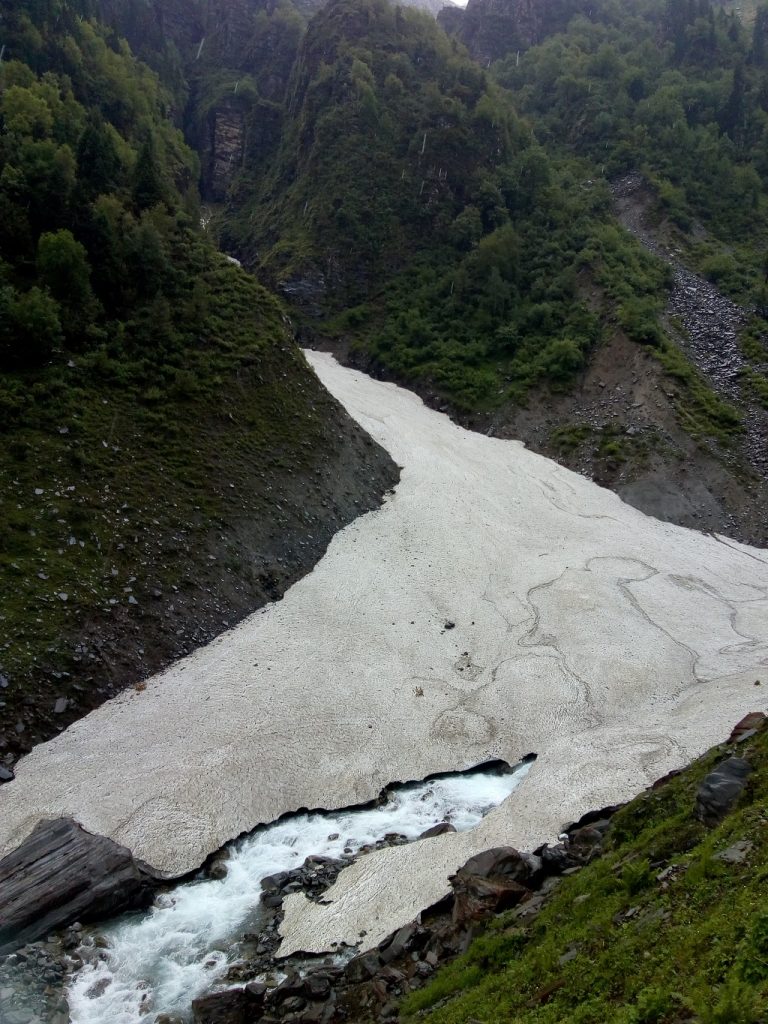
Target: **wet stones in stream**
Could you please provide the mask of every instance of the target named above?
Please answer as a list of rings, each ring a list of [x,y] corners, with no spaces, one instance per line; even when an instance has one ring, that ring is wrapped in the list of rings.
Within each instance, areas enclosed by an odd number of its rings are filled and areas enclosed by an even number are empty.
[[[284,917],[283,902],[286,896],[300,891],[310,900],[320,901],[327,890],[336,880],[340,872],[359,856],[377,849],[408,843],[405,836],[392,833],[375,843],[362,847],[355,856],[351,854],[336,858],[314,855],[307,858],[300,868],[289,871],[282,871],[264,878],[261,883],[260,923],[259,932],[244,934],[241,950],[241,958],[230,968],[225,977],[226,982],[236,983],[264,975],[271,977],[276,973],[275,954],[281,942],[279,927]],[[209,869],[210,877],[221,877],[226,870],[226,858],[215,858]]]
[[[451,879],[451,893],[372,949],[354,956],[345,963],[331,957],[275,961],[273,957],[279,943],[278,927],[283,911],[276,908],[274,918],[257,937],[262,953],[233,967],[228,979],[245,987],[209,994],[193,1002],[194,1024],[278,1024],[324,1024],[339,1021],[386,1021],[397,1017],[397,1003],[404,995],[423,986],[440,966],[466,951],[472,939],[494,915],[508,909],[524,923],[540,913],[563,874],[570,874],[599,855],[614,809],[609,807],[570,826],[559,844],[540,848],[535,854],[523,854],[511,847],[493,848],[470,859]],[[310,857],[300,869],[263,880],[266,893],[282,898],[300,881],[303,891],[317,900],[345,864]]]
[[[68,1006],[64,993],[66,978],[73,965],[65,948],[67,933],[61,936],[29,944],[12,954],[0,960],[0,1021],[4,1024],[69,1024]]]

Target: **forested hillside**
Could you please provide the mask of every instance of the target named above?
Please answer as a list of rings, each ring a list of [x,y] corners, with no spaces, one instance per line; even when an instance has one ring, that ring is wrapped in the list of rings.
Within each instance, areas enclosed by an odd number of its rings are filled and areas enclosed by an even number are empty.
[[[311,320],[327,321],[321,329],[330,335],[346,334],[402,380],[427,379],[463,409],[488,408],[509,395],[519,396],[533,380],[570,378],[600,334],[599,319],[579,291],[580,256],[589,244],[607,250],[622,267],[631,266],[628,288],[654,294],[663,286],[664,274],[631,250],[620,256],[624,241],[616,234],[597,235],[610,216],[607,188],[583,190],[571,174],[564,174],[537,142],[530,125],[519,118],[510,99],[425,15],[393,8],[384,0],[340,1],[328,5],[311,23],[291,79],[286,124],[277,158],[266,173],[243,173],[231,191],[224,237]],[[609,269],[604,272],[608,289],[622,285]]]
[[[199,229],[198,160],[172,121],[173,97],[150,69],[132,56],[127,44],[90,17],[89,5],[67,2],[17,3],[4,9],[0,76],[0,485],[2,624],[0,654],[0,772],[3,762],[96,704],[125,681],[133,681],[214,634],[281,590],[316,559],[339,524],[374,502],[395,471],[322,390],[295,347],[279,304],[256,281],[215,251]]]
[[[1,172],[0,417],[8,441],[1,455],[11,640],[0,660],[3,678],[44,678],[46,706],[75,712],[120,679],[163,662],[155,646],[181,651],[290,580],[306,561],[290,478],[314,470],[316,458],[336,460],[348,426],[325,400],[294,349],[275,292],[287,305],[302,340],[405,383],[479,428],[518,438],[603,482],[652,514],[761,543],[766,540],[768,361],[765,344],[768,140],[768,9],[758,8],[743,20],[711,0],[538,0],[475,0],[440,17],[374,0],[191,3],[104,0],[98,4],[15,2],[3,16]],[[367,503],[381,481],[346,483],[358,462],[355,446],[341,475],[329,473],[317,515],[331,526]],[[81,634],[139,632],[138,615],[153,620],[150,643],[101,655]],[[4,695],[14,745],[31,737],[21,709],[26,689]],[[280,508],[281,529],[245,526]],[[204,606],[198,631],[187,625],[193,598]],[[62,692],[85,673],[87,698]],[[240,577],[256,545],[259,555],[250,583]],[[212,239],[260,280],[215,253]],[[196,582],[187,603],[176,573]],[[231,572],[215,572],[224,545]],[[316,529],[305,549],[323,548]]]
[[[708,276],[732,294],[765,307],[766,212],[765,184],[768,166],[768,8],[761,8],[749,30],[715,3],[665,3],[593,7],[592,20],[576,18],[565,33],[558,34],[521,56],[507,54],[495,69],[496,78],[514,92],[517,105],[534,121],[538,138],[560,153],[590,157],[596,172],[611,179],[629,171],[642,171],[658,196],[659,209],[684,233],[699,225],[711,238],[692,238],[694,257]]]
[[[249,161],[230,189],[224,238],[331,335],[348,334],[398,377],[427,380],[464,409],[486,408],[520,396],[537,379],[567,380],[584,366],[607,321],[621,304],[621,325],[640,342],[660,342],[655,322],[664,304],[665,272],[613,227],[609,183],[623,172],[642,171],[672,222],[689,232],[697,218],[707,226],[692,255],[710,278],[744,301],[763,297],[765,111],[762,104],[766,16],[761,12],[751,31],[712,4],[589,4],[589,19],[578,4],[541,4],[540,24],[527,37],[571,26],[520,56],[517,50],[486,71],[473,62],[426,17],[370,0],[330,3],[312,20],[292,73],[279,150],[270,162]],[[459,37],[475,40],[463,24],[512,25],[510,40],[525,40],[524,26],[515,29],[515,4],[474,2],[459,25]],[[586,286],[594,282],[609,298],[607,318],[585,301]]]
[[[258,86],[246,102],[239,73],[223,74],[213,122],[225,125],[235,101],[250,106],[213,147],[226,157],[227,174],[211,180],[210,196],[225,196],[212,221],[224,245],[289,302],[303,339],[411,386],[473,425],[524,441],[612,487],[645,510],[683,524],[729,530],[744,539],[764,543],[768,430],[765,331],[762,58],[765,14],[746,26],[719,4],[648,0],[627,4],[570,0],[472,0],[465,13],[452,9],[433,19],[379,0],[332,0],[310,19],[288,76],[281,56],[283,99],[272,98],[267,116]],[[621,227],[617,188],[626,176],[640,184],[636,202]],[[191,75],[200,72],[196,50]]]

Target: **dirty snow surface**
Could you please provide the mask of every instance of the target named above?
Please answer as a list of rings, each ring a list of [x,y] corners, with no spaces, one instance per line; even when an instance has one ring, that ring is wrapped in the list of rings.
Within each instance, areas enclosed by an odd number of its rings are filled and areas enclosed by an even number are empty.
[[[323,949],[340,940],[373,944],[445,892],[447,875],[477,850],[506,842],[527,849],[556,837],[562,823],[592,808],[619,802],[721,739],[742,713],[765,707],[768,682],[768,558],[765,552],[649,519],[607,491],[514,443],[464,431],[405,391],[341,367],[328,355],[307,354],[324,384],[403,468],[401,482],[380,510],[361,517],[337,535],[319,565],[277,602],[136,690],[110,701],[22,760],[15,781],[0,788],[0,854],[10,851],[45,817],[72,816],[92,831],[110,836],[157,869],[174,875],[189,871],[228,839],[293,809],[348,806],[374,797],[384,785],[500,758],[513,764],[530,751],[539,755],[523,783],[474,830],[368,854],[343,872],[322,906],[295,894],[287,902],[283,951]]]

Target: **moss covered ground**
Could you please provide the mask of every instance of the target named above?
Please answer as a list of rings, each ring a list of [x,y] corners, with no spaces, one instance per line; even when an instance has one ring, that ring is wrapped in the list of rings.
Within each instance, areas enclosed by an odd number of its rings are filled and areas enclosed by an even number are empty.
[[[0,452],[0,637],[0,758],[28,748],[103,700],[127,679],[134,682],[218,632],[281,591],[312,564],[332,531],[357,510],[353,500],[379,488],[375,458],[365,467],[365,442],[309,370],[285,324],[279,303],[248,275],[216,255],[203,275],[205,302],[195,337],[155,360],[131,359],[122,347],[104,347],[30,373],[4,374],[0,394],[14,419]]]
[[[448,1024],[512,1022],[525,1024],[753,1024],[768,1019],[768,735],[765,731],[739,745],[716,748],[680,775],[638,797],[615,815],[602,856],[559,884],[544,910],[528,925],[513,911],[497,916],[463,956],[439,971],[428,987],[409,996],[401,1006],[401,1020]],[[703,777],[729,752],[748,759],[754,768],[737,808],[712,830],[694,816],[696,791]],[[721,855],[735,850],[739,863]]]

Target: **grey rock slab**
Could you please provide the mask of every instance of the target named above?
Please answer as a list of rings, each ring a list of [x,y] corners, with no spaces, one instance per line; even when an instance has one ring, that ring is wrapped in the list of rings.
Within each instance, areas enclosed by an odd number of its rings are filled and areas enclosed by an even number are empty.
[[[35,941],[62,927],[77,921],[86,921],[116,913],[145,902],[156,882],[138,866],[129,851],[107,838],[89,834],[72,820],[60,819],[39,823],[27,840],[17,850],[0,860],[0,955],[10,952],[21,944]]]
[[[696,794],[696,816],[706,824],[712,826],[718,823],[733,809],[745,786],[752,768],[748,761],[739,757],[730,757],[721,763],[703,779]]]
[[[754,846],[752,842],[748,840],[740,840],[727,848],[714,855],[713,859],[721,861],[727,864],[738,865],[746,862],[750,853]]]

